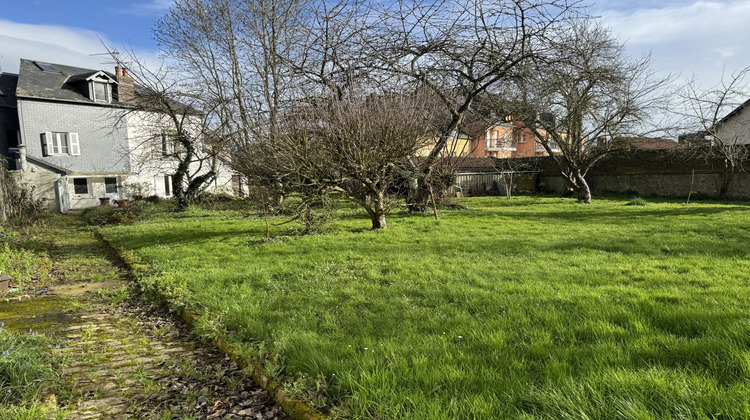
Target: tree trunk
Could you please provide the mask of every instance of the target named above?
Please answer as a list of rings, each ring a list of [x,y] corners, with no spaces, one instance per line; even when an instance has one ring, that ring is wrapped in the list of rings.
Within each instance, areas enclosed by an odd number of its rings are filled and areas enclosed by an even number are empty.
[[[387,225],[385,215],[384,213],[375,213],[372,217],[371,215],[372,223],[372,228],[373,230],[378,229],[386,229]]]
[[[370,214],[372,222],[372,229],[386,229],[387,227],[386,219],[385,202],[385,194],[381,192],[376,195],[374,202],[374,210]]]
[[[408,190],[407,201],[406,201],[410,211],[413,211],[412,206],[413,204],[417,203],[417,197],[419,186],[419,179],[416,172],[408,175]]]
[[[284,187],[283,182],[277,181],[273,183],[274,201],[274,210],[277,214],[281,212],[284,206],[285,198]]]
[[[420,172],[421,173],[416,174],[414,186],[412,186],[412,182],[410,179],[410,189],[409,193],[410,199],[408,205],[409,211],[414,211],[425,212],[430,198],[430,190],[426,175]]]
[[[584,177],[580,173],[580,171],[576,171],[575,176],[575,184],[578,200],[578,201],[583,203],[590,204],[592,199],[590,188]]]
[[[723,200],[728,200],[728,191],[729,185],[733,178],[734,174],[734,166],[729,164],[725,163],[725,168],[724,172],[722,176],[721,184],[719,188],[719,198]]]

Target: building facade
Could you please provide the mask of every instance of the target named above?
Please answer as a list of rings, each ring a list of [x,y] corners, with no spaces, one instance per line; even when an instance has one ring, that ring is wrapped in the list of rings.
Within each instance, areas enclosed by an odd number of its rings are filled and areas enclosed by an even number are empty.
[[[0,88],[5,96],[0,97],[0,134],[0,153],[10,157],[12,169],[19,171],[21,183],[31,189],[34,198],[44,200],[49,208],[62,212],[99,205],[102,201],[127,199],[134,195],[169,197],[173,192],[171,178],[177,163],[168,149],[173,145],[168,140],[169,127],[160,115],[143,111],[135,111],[131,104],[137,97],[135,83],[125,69],[116,68],[115,73],[22,59],[18,75],[0,74]],[[231,193],[231,173],[222,162],[214,162],[222,168],[210,189]]]

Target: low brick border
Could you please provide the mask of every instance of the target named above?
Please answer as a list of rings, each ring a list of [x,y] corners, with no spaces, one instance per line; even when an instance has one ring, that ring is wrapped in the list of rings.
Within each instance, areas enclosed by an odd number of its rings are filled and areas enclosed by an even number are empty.
[[[280,381],[268,374],[262,366],[239,354],[231,343],[220,338],[215,340],[213,344],[219,349],[221,353],[228,356],[242,368],[250,370],[253,380],[270,395],[279,406],[294,420],[322,420],[327,419],[324,415],[316,411],[306,403],[288,396],[283,390]],[[138,281],[134,271],[136,266],[146,266],[134,257],[126,255],[120,247],[101,233],[99,229],[95,229],[93,234],[105,244],[128,272],[133,281]],[[193,330],[200,316],[182,307],[178,316]],[[162,302],[170,301],[170,295],[160,294]]]

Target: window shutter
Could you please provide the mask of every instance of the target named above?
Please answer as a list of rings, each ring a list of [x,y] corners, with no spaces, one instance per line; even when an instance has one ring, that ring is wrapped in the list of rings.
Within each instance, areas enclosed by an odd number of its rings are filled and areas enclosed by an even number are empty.
[[[80,146],[78,133],[68,133],[68,137],[70,142],[69,147],[70,155],[76,156],[80,155]]]
[[[45,132],[43,133],[42,134],[42,152],[43,156],[48,156],[52,155],[53,151],[53,137],[51,132]]]

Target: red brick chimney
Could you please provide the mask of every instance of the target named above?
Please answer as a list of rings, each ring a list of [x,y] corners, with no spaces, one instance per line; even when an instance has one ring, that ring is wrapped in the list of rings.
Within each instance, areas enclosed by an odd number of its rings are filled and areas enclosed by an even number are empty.
[[[120,102],[128,102],[133,101],[136,97],[134,86],[134,79],[128,75],[128,69],[125,67],[120,68],[118,65],[115,69],[116,80],[118,84],[115,90],[115,99]]]

